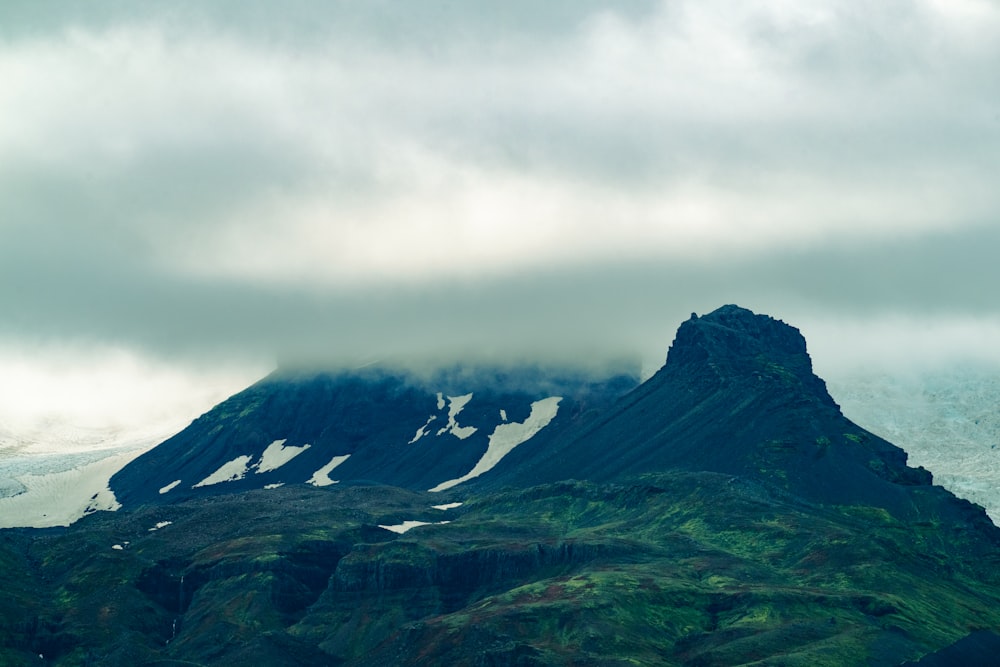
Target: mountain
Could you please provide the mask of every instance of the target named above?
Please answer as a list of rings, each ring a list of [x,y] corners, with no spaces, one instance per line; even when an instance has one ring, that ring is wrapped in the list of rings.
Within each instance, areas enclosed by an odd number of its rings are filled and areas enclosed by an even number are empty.
[[[963,516],[972,510],[932,483],[932,476],[925,468],[908,468],[906,452],[847,420],[827,391],[825,383],[813,373],[804,338],[798,330],[778,320],[730,304],[700,318],[694,315],[680,326],[663,368],[638,388],[618,400],[611,409],[562,433],[555,443],[527,443],[510,454],[482,484],[495,489],[513,479],[521,485],[552,482],[569,477],[599,481],[616,481],[654,470],[708,470],[764,481],[805,500],[825,504],[860,504],[883,508],[898,517],[909,519],[929,515]]]
[[[126,507],[91,515],[65,530],[0,530],[0,664],[103,665],[553,665],[891,665],[973,660],[1000,640],[1000,532],[979,508],[932,484],[929,472],[907,467],[905,452],[847,421],[813,370],[800,332],[780,321],[733,306],[682,323],[662,370],[637,388],[628,380],[551,379],[542,372],[447,373],[421,378],[381,370],[273,376],[227,401],[116,475],[112,485]],[[348,456],[334,470],[339,484],[309,484],[333,456]]]
[[[611,482],[658,470],[708,470],[765,480],[798,496],[826,504],[861,503],[885,508],[898,517],[911,517],[953,508],[936,502],[940,495],[926,470],[907,467],[905,452],[847,420],[813,371],[804,338],[795,327],[736,306],[725,306],[702,317],[694,316],[680,326],[663,368],[638,388],[627,375],[600,382],[579,376],[551,377],[539,369],[453,371],[422,379],[378,369],[329,374],[275,374],[226,401],[175,436],[127,466],[110,480],[113,493],[126,506],[292,483],[380,483],[414,490],[497,489],[576,479]]]
[[[109,486],[125,507],[291,484],[378,483],[414,490],[445,489],[488,469],[513,448],[543,432],[542,441],[639,384],[636,374],[622,373],[598,380],[584,373],[535,367],[448,369],[425,376],[373,367],[332,373],[278,372],[237,394],[193,422],[188,428],[136,459],[112,477]]]

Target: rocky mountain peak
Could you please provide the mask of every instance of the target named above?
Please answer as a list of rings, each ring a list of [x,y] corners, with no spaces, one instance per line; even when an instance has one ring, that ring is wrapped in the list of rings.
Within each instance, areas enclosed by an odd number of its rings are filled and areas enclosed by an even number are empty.
[[[807,352],[805,339],[798,329],[770,316],[756,314],[749,310],[736,305],[726,305],[700,317],[694,314],[680,326],[667,357],[667,369],[702,373],[709,371],[729,377],[740,377],[745,375],[778,377],[786,379],[796,379],[810,385],[820,380],[813,375],[811,360]]]

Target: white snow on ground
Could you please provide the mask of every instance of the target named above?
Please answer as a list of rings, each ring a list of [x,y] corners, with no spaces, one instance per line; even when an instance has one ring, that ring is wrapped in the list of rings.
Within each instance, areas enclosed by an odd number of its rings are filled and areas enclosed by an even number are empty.
[[[326,465],[316,471],[313,476],[306,482],[318,487],[323,487],[338,483],[338,480],[333,480],[328,476],[334,469],[340,465],[350,457],[349,453],[348,455],[336,456]]]
[[[159,530],[167,526],[172,525],[173,521],[162,521],[156,523],[153,528],[148,529],[148,532],[154,532]]]
[[[115,544],[113,545],[112,545],[111,549],[116,550],[120,550],[118,551],[124,550],[124,547],[120,544]]]
[[[84,510],[84,515],[99,511],[115,511],[121,507],[120,504],[109,486],[105,486],[93,495]]]
[[[27,457],[27,462],[19,463],[20,459],[3,459],[0,463],[5,472],[0,472],[0,478],[10,473],[25,490],[17,495],[0,498],[0,528],[66,526],[94,511],[118,509],[119,505],[108,487],[108,481],[113,474],[145,450],[130,449],[125,451],[95,452],[78,455]],[[37,472],[24,472],[24,467]],[[59,459],[70,459],[60,463]]]
[[[94,508],[110,509],[117,506],[108,488],[108,478],[136,457],[183,429],[192,419],[266,372],[265,368],[234,370],[205,374],[145,360],[126,351],[110,349],[39,348],[13,349],[0,343],[0,485],[0,527],[44,527],[70,524]]]
[[[473,397],[473,392],[465,395],[456,397],[448,396],[449,404],[449,412],[447,425],[438,431],[437,435],[439,436],[449,432],[459,439],[466,439],[475,433],[478,429],[475,427],[462,427],[458,425],[456,418],[465,406]],[[442,404],[439,399],[439,406]]]
[[[407,444],[414,444],[423,437],[428,434],[427,429],[431,423],[436,419],[437,415],[431,415],[428,419],[426,423],[418,429],[415,435]]]
[[[444,409],[445,405],[445,401],[442,392],[437,392],[436,396],[437,398],[437,409],[440,410]]]
[[[443,511],[459,507],[464,504],[461,502],[455,502],[451,503],[431,506],[432,509],[442,510]]]
[[[181,484],[182,480],[177,480],[159,489],[159,494],[163,494],[167,493],[176,487]]]
[[[265,490],[275,489],[284,486],[283,482],[279,483],[276,483],[268,484],[263,487]]]
[[[252,457],[248,455],[242,455],[224,464],[213,473],[199,483],[195,484],[192,488],[197,488],[225,482],[235,481],[244,479],[249,469],[249,464]]]
[[[39,423],[32,429],[0,425],[0,527],[47,527],[68,525],[93,511],[118,509],[119,505],[108,488],[109,478],[128,463],[170,435],[159,427],[121,432],[110,429],[78,428],[59,421],[52,424]]]
[[[487,451],[470,472],[458,478],[444,482],[430,489],[429,492],[439,492],[476,477],[495,467],[499,461],[517,446],[527,441],[550,423],[557,413],[559,403],[563,398],[556,396],[532,402],[530,416],[522,423],[507,423],[499,424],[490,436]]]
[[[501,419],[503,422],[507,422],[508,420],[507,414],[505,409],[501,409],[500,412]]]
[[[298,447],[282,445],[287,440],[283,439],[274,441],[265,449],[257,463],[251,465],[252,456],[248,455],[240,456],[224,464],[208,477],[196,484],[191,488],[197,488],[227,482],[242,480],[251,469],[255,469],[258,474],[278,469],[311,446],[307,444]]]
[[[426,525],[441,525],[451,523],[448,521],[434,522],[412,521],[404,521],[403,523],[394,525],[379,525],[378,527],[397,533],[402,534],[415,527]]]
[[[300,446],[284,446],[286,439],[276,440],[269,445],[262,454],[260,461],[255,465],[257,474],[268,472],[279,468],[291,460],[296,456],[309,449],[311,445],[307,444]]]
[[[1000,524],[1000,372],[996,369],[979,370],[957,369],[953,371],[926,372],[914,375],[858,374],[828,382],[830,393],[841,406],[846,416],[868,430],[903,448],[909,455],[909,465],[925,467],[933,473],[934,482],[967,499],[984,507],[994,523]]]

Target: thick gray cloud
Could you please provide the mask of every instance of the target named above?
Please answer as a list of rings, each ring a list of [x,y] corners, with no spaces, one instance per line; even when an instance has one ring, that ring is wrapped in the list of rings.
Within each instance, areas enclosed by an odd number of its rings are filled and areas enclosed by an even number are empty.
[[[702,312],[731,301],[778,316],[806,329],[810,323],[838,319],[875,324],[887,318],[905,316],[916,322],[981,321],[992,328],[1000,319],[992,286],[1000,283],[1000,271],[992,256],[1000,245],[1000,229],[988,227],[957,234],[943,233],[923,239],[889,240],[863,248],[837,245],[722,262],[683,261],[601,262],[582,268],[537,269],[516,275],[441,283],[361,287],[353,290],[305,289],[297,285],[265,286],[203,280],[178,281],[174,277],[145,273],[142,266],[103,265],[99,251],[86,254],[95,261],[75,262],[76,256],[51,257],[42,271],[30,266],[41,250],[12,247],[2,258],[7,269],[33,278],[0,286],[3,302],[16,305],[5,320],[9,334],[19,329],[46,337],[111,342],[194,359],[227,358],[287,359],[347,363],[379,356],[558,355],[565,359],[637,353],[650,362],[661,360],[676,325],[692,311]],[[847,358],[854,342],[842,340]],[[944,349],[955,341],[940,340]],[[956,357],[970,352],[955,349]]]
[[[167,359],[320,359],[342,362],[373,356],[556,355],[591,358],[634,350],[645,358],[661,358],[674,328],[687,314],[733,301],[786,318],[819,336],[828,354],[849,359],[853,345],[838,338],[837,322],[864,336],[863,322],[883,322],[882,337],[903,333],[915,323],[956,322],[983,335],[940,337],[941,349],[996,332],[1000,303],[989,290],[1000,281],[993,250],[1000,246],[1000,194],[993,177],[1000,169],[1000,8],[982,0],[903,2],[668,2],[438,3],[256,2],[104,2],[86,3],[8,2],[0,10],[0,280],[0,340],[116,346]]]

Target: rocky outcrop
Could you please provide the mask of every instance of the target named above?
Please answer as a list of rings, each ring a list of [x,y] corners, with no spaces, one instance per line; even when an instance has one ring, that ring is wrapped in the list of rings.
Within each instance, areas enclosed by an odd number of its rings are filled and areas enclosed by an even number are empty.
[[[340,561],[329,585],[334,593],[363,591],[370,594],[420,587],[433,587],[439,590],[441,600],[451,602],[443,604],[442,610],[450,611],[469,602],[471,597],[515,580],[537,576],[543,573],[551,574],[600,559],[620,555],[626,548],[604,543],[569,540],[547,543],[533,543],[514,548],[507,546],[476,548],[458,553],[436,553],[419,544],[402,541],[355,550]]]

